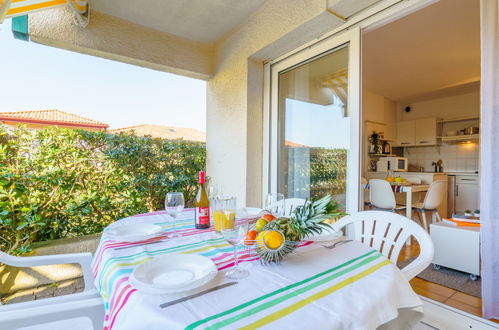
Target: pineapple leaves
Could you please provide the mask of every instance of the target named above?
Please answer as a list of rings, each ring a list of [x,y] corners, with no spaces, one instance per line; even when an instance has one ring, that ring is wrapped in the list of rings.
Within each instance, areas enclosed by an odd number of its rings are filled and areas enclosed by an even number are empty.
[[[338,217],[345,214],[340,209],[340,204],[332,200],[332,195],[327,195],[318,200],[312,201],[307,199],[303,205],[297,207],[289,220],[289,229],[293,231],[296,235],[292,235],[301,240],[307,236],[315,234],[320,234],[324,228],[331,228],[331,225],[323,222],[324,220]]]

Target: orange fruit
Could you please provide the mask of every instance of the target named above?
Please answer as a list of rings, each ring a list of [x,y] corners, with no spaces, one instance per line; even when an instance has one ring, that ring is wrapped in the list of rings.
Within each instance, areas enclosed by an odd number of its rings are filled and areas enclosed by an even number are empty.
[[[270,222],[274,220],[275,218],[276,217],[271,214],[265,214],[261,217],[264,219],[268,222]]]
[[[255,242],[256,237],[258,233],[256,230],[250,230],[247,234],[244,243],[246,245],[253,245]]]
[[[273,230],[266,230],[261,232],[257,235],[256,240],[257,244],[262,248],[277,249],[281,247],[284,242],[285,237],[284,236],[281,232]]]

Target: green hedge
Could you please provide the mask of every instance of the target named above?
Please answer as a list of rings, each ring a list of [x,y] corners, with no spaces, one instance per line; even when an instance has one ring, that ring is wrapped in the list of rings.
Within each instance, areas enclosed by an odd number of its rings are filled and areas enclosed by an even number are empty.
[[[320,197],[329,194],[333,195],[344,194],[346,191],[347,159],[348,154],[346,149],[310,148],[310,165],[311,195],[314,197]]]
[[[33,132],[21,126],[11,131],[2,126],[0,130],[0,249],[9,253],[18,254],[29,251],[30,242],[83,235],[100,232],[106,226],[116,220],[130,215],[164,208],[164,198],[167,191],[183,191],[189,207],[195,197],[197,172],[205,168],[206,151],[204,143],[200,143],[178,140],[166,140],[122,134],[116,135],[53,127]]]

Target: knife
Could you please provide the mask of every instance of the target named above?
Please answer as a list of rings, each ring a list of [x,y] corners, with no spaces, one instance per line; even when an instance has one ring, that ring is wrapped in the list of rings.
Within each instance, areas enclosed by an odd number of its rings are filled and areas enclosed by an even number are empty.
[[[217,290],[237,284],[239,282],[229,282],[224,284],[223,284],[200,292],[189,296],[184,297],[179,299],[164,303],[160,305],[160,308],[164,308],[183,302],[203,295]]]

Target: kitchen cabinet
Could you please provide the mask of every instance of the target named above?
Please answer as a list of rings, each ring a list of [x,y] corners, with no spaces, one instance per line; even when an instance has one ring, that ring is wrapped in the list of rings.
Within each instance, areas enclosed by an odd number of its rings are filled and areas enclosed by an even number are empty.
[[[396,144],[399,146],[413,146],[415,143],[415,121],[411,120],[407,121],[401,121],[397,123],[397,135]]]
[[[478,176],[465,176],[457,175],[456,178],[455,205],[455,209],[456,213],[464,213],[465,210],[470,210],[472,211],[480,209],[479,202],[479,180]]]
[[[397,124],[397,134],[396,145],[401,147],[414,146],[418,146],[437,145],[437,120],[434,116],[430,118],[426,118],[413,120],[399,121]]]
[[[415,120],[415,145],[437,145],[437,122],[435,117],[431,118],[428,118]]]

